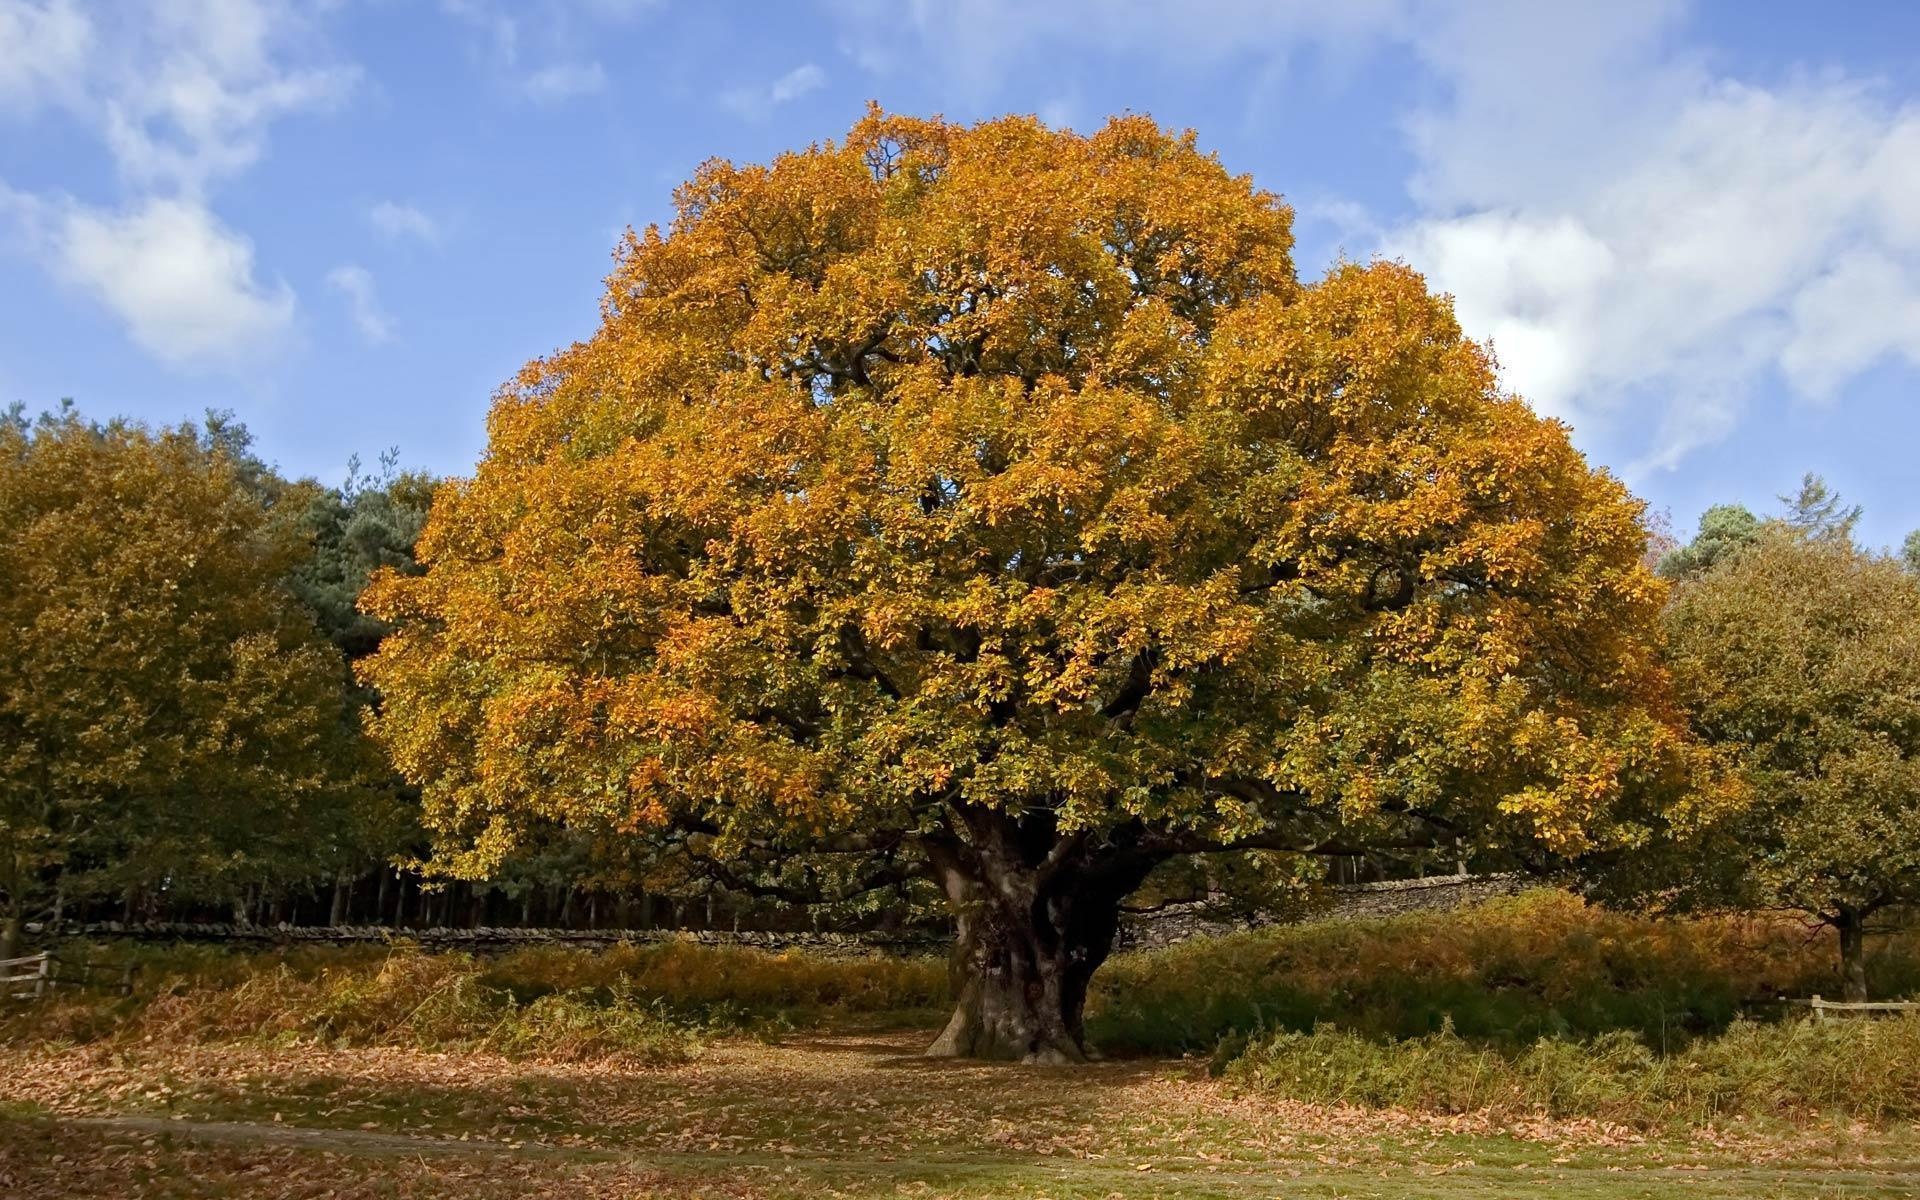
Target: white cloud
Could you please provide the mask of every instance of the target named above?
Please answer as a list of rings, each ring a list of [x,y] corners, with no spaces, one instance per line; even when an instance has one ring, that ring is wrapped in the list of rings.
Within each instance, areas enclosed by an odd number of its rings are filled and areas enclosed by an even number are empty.
[[[367,219],[377,232],[386,238],[396,240],[412,238],[431,244],[437,243],[443,235],[439,225],[431,216],[414,206],[392,201],[380,201],[368,210]]]
[[[1465,329],[1497,346],[1507,375],[1529,378],[1537,405],[1556,415],[1567,415],[1564,402],[1588,365],[1580,339],[1597,315],[1577,301],[1591,297],[1614,277],[1616,262],[1612,250],[1577,221],[1566,217],[1537,221],[1505,214],[1482,213],[1417,227],[1403,234],[1405,241],[1387,247],[1456,291],[1458,314]]]
[[[808,62],[794,68],[765,85],[734,88],[722,92],[718,98],[721,104],[738,115],[750,119],[761,119],[778,106],[788,103],[823,87],[827,78],[825,72],[814,63]]]
[[[350,318],[363,337],[369,342],[378,344],[392,340],[393,322],[380,305],[372,275],[361,265],[347,263],[335,267],[327,275],[327,284],[344,298]]]
[[[72,85],[93,42],[92,23],[73,0],[0,0],[0,112],[13,111],[30,113],[42,103],[70,98]]]
[[[293,292],[282,282],[265,284],[256,277],[253,244],[196,202],[182,199],[151,199],[123,212],[94,209],[68,201],[51,202],[15,194],[13,205],[26,249],[65,284],[95,299],[122,320],[132,340],[167,364],[185,367],[231,367],[262,357],[281,342],[291,326],[297,304]]]
[[[607,84],[607,76],[598,61],[557,63],[532,73],[523,82],[522,87],[526,95],[537,103],[552,104],[603,91]]]
[[[1456,211],[1422,218],[1389,235],[1383,247],[1425,270],[1436,285],[1454,293],[1468,332],[1492,339],[1503,360],[1505,381],[1549,413],[1621,429],[1648,428],[1634,470],[1674,467],[1692,449],[1723,437],[1740,419],[1748,397],[1775,371],[1806,399],[1829,399],[1855,374],[1886,354],[1916,355],[1913,314],[1920,311],[1920,258],[1908,206],[1892,202],[1915,169],[1900,148],[1920,144],[1920,110],[1890,106],[1855,84],[1831,81],[1764,89],[1653,64],[1641,69],[1666,106],[1660,122],[1640,122],[1628,111],[1619,136],[1592,151],[1605,170],[1542,171],[1531,151],[1538,136],[1520,126],[1552,127],[1533,111],[1505,135],[1494,107],[1434,114],[1421,182],[1430,199],[1456,201]],[[1456,158],[1442,148],[1469,147]]]
[[[346,98],[358,77],[354,68],[330,60],[310,14],[327,8],[282,0],[186,0],[83,8],[69,0],[0,0],[0,107],[56,106],[99,141],[115,165],[125,190],[115,204],[92,204],[55,192],[27,196],[0,185],[0,233],[65,285],[99,303],[123,322],[132,340],[165,364],[196,368],[253,363],[284,341],[296,314],[297,298],[285,282],[260,279],[252,241],[217,218],[206,197],[218,183],[247,169],[264,154],[273,123],[294,113],[328,109]]]
[[[166,4],[129,10],[88,63],[83,113],[98,126],[124,176],[136,185],[192,193],[249,167],[264,153],[267,131],[275,121],[292,113],[330,109],[346,99],[359,75],[352,67],[312,59],[317,39],[306,16],[286,0],[170,0]]]
[[[1037,5],[1018,0],[833,0],[842,49],[868,70],[926,75],[964,106],[997,107],[998,89],[1058,53],[1094,50],[1198,69],[1252,55],[1282,69],[1308,50],[1335,59],[1397,46],[1425,68],[1402,127],[1415,164],[1406,184],[1417,213],[1390,229],[1326,197],[1303,212],[1332,224],[1351,250],[1402,256],[1454,296],[1466,331],[1495,343],[1507,383],[1553,414],[1639,441],[1637,469],[1667,467],[1736,426],[1748,397],[1776,377],[1811,401],[1834,398],[1857,373],[1888,357],[1920,362],[1920,109],[1888,100],[1872,83],[1831,74],[1766,84],[1735,78],[1684,44],[1686,0],[1627,0],[1591,6],[1496,0],[1442,6],[1383,0],[1335,6],[1291,0],[1117,0]]]

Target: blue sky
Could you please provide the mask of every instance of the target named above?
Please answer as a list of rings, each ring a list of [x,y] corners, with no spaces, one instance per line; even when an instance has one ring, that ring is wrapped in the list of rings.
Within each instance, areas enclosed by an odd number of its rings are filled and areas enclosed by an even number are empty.
[[[337,481],[348,457],[398,446],[405,465],[464,474],[481,451],[490,393],[524,361],[592,332],[609,255],[622,228],[665,218],[672,186],[706,156],[751,160],[843,133],[870,98],[893,110],[971,119],[1017,110],[1083,130],[1124,109],[1198,131],[1203,144],[1297,206],[1300,272],[1315,277],[1338,257],[1401,256],[1455,296],[1468,332],[1493,342],[1510,385],[1573,426],[1579,444],[1688,530],[1705,504],[1732,498],[1763,508],[1811,469],[1867,508],[1866,537],[1889,544],[1920,524],[1914,462],[1920,370],[1920,3],[1610,3],[1195,0],[699,3],[675,0],[0,0],[0,398],[164,421],[232,408],[284,470]]]

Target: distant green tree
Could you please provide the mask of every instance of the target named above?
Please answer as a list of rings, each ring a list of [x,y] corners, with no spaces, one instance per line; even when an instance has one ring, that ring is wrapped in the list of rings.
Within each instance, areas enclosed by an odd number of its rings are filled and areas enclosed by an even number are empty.
[[[1798,491],[1794,495],[1777,497],[1786,508],[1781,520],[1789,527],[1806,537],[1812,538],[1850,541],[1863,511],[1860,506],[1847,504],[1816,474],[1809,472],[1804,475]]]
[[[1920,529],[1909,533],[1904,541],[1901,552],[1901,559],[1905,567],[1909,572],[1920,574]]]
[[[1756,542],[1764,520],[1739,503],[1713,505],[1704,512],[1692,540],[1659,556],[1656,572],[1669,580],[1685,580],[1699,576],[1732,555]],[[1806,473],[1795,494],[1778,496],[1784,511],[1775,519],[1809,537],[1849,539],[1863,512],[1860,506],[1846,504],[1819,475]]]
[[[1610,861],[1607,885],[1680,907],[1770,907],[1802,910],[1837,931],[1847,998],[1863,1000],[1868,992],[1864,943],[1868,920],[1890,907],[1920,902],[1920,580],[1891,557],[1864,552],[1847,536],[1860,514],[1818,485],[1789,501],[1788,516],[1762,524],[1743,548],[1680,585],[1667,613],[1668,663],[1695,734],[1727,755],[1746,784],[1743,803],[1711,810],[1633,855]]]
[[[419,573],[412,553],[430,506],[435,480],[425,474],[399,471],[397,448],[381,454],[375,473],[363,473],[358,456],[350,458],[346,480],[339,488],[323,488],[310,482],[295,485],[304,504],[299,524],[310,546],[288,577],[293,590],[312,612],[318,625],[350,664],[374,651],[391,626],[359,610],[358,597],[375,571],[387,569],[404,576]],[[412,857],[422,844],[417,797],[382,756],[369,775],[374,783],[335,834],[332,859],[335,922],[344,919],[352,878],[383,864]],[[357,737],[378,697],[373,690],[350,680],[347,718]]]
[[[1656,572],[1665,578],[1679,580],[1697,576],[1752,542],[1760,530],[1761,520],[1742,504],[1723,504],[1710,507],[1701,517],[1696,535],[1684,545],[1669,551],[1657,563]]]
[[[312,538],[312,551],[290,576],[296,592],[313,611],[322,629],[352,662],[373,651],[390,626],[358,609],[358,597],[375,571],[390,568],[403,575],[419,573],[413,551],[429,509],[436,481],[420,473],[398,471],[397,449],[381,454],[377,471],[363,475],[359,458],[350,459],[347,479],[341,488],[313,491],[302,522]]]

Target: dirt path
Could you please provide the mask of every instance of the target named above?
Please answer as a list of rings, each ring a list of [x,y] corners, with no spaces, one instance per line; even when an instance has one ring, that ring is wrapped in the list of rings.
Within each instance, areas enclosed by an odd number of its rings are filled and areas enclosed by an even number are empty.
[[[482,1055],[238,1046],[111,1054],[76,1051],[12,1057],[0,1074],[0,1182],[32,1196],[697,1196],[790,1197],[910,1195],[966,1197],[1325,1196],[1920,1196],[1920,1134],[1910,1130],[1696,1137],[1654,1141],[1582,1121],[1498,1128],[1483,1120],[1317,1107],[1236,1092],[1189,1062],[1147,1061],[1052,1069],[930,1062],[917,1056],[919,1034],[800,1038],[778,1046],[726,1042],[689,1066],[635,1071],[608,1064],[531,1064]]]
[[[152,1138],[181,1138],[214,1144],[277,1147],[371,1155],[466,1155],[505,1154],[539,1156],[570,1153],[560,1148],[517,1142],[496,1142],[486,1139],[439,1139],[412,1135],[251,1122],[219,1121],[192,1121],[176,1118],[126,1116],[122,1117],[56,1117],[56,1124],[79,1133],[98,1133],[104,1141],[123,1136],[143,1141]]]

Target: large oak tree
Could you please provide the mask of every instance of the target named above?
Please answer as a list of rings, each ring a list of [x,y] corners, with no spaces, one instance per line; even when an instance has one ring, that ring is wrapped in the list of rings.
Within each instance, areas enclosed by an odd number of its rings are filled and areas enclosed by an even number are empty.
[[[1568,852],[1624,835],[1622,806],[1654,792],[1684,755],[1652,652],[1663,587],[1644,569],[1640,504],[1570,447],[1565,430],[1499,389],[1490,357],[1407,267],[1343,265],[1310,286],[1295,278],[1288,207],[1144,118],[1120,118],[1088,137],[1013,118],[967,127],[873,113],[845,140],[753,166],[711,162],[677,193],[678,218],[621,247],[594,337],[530,365],[497,399],[476,477],[440,490],[420,549],[425,575],[377,581],[366,604],[399,628],[365,669],[387,700],[377,729],[422,793],[447,869],[479,876],[552,825],[674,846],[730,882],[792,895],[826,884],[845,895],[921,872],[937,880],[957,915],[958,1005],[935,1053],[1078,1059],[1086,983],[1110,949],[1121,900],[1167,857],[1240,846],[1318,852],[1452,840]]]

